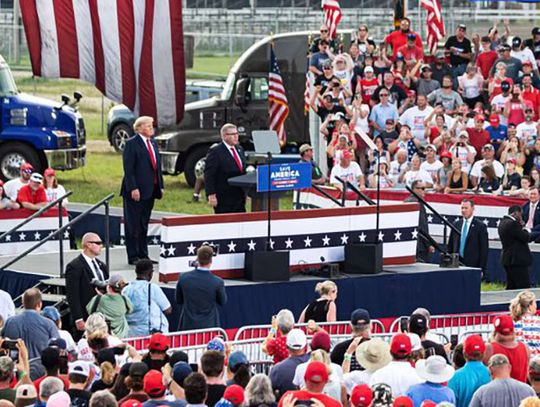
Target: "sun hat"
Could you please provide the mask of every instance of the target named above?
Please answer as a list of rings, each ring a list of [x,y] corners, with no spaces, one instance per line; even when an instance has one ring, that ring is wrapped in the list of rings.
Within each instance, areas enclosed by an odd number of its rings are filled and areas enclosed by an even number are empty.
[[[453,377],[455,370],[452,366],[448,365],[443,357],[439,355],[432,355],[426,359],[417,360],[415,368],[419,377],[433,383],[444,383],[449,381]]]

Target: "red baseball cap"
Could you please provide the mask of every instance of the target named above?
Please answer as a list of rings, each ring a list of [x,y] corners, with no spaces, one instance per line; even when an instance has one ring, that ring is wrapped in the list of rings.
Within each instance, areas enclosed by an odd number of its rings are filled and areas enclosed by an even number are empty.
[[[481,114],[478,114],[475,116],[475,120],[480,121],[485,121],[485,116]]]
[[[321,362],[317,361],[313,361],[308,364],[304,377],[305,381],[317,384],[320,383],[326,383],[328,380],[328,370],[325,364]]]
[[[161,372],[157,370],[151,370],[146,373],[143,380],[143,384],[144,392],[150,396],[159,397],[165,392],[166,388],[163,383],[163,377]]]
[[[366,407],[370,406],[373,398],[372,390],[369,386],[365,384],[361,384],[354,387],[351,394],[350,399],[352,406],[357,407]]]
[[[500,118],[498,114],[491,114],[489,118],[489,121],[491,125],[498,125],[500,122]]]
[[[121,404],[120,407],[141,407],[143,406],[141,402],[139,400],[133,399],[128,399]]]
[[[315,333],[312,339],[310,344],[312,352],[314,350],[321,349],[327,351],[325,352],[329,352],[331,347],[331,340],[329,334],[325,331],[320,331],[316,333]]]
[[[166,351],[170,346],[170,339],[166,336],[160,333],[154,333],[151,337],[149,341],[148,349],[151,350],[162,351]]]
[[[412,346],[410,338],[408,335],[400,333],[394,335],[391,342],[391,348],[390,350],[392,354],[396,354],[406,356],[410,354],[412,350]]]
[[[353,153],[348,150],[344,150],[342,154],[342,158],[346,158],[351,159],[353,158]]]
[[[47,168],[44,172],[44,176],[55,176],[56,174],[55,175],[55,170],[52,168]]]
[[[238,405],[244,402],[244,390],[241,386],[237,385],[231,385],[226,388],[226,389],[223,395],[223,398],[228,401],[235,405]]]
[[[447,158],[452,158],[452,154],[447,150],[443,150],[445,151],[441,152],[440,157],[442,158],[446,157]]]
[[[531,61],[527,60],[523,62],[522,65],[523,66],[527,65],[532,67],[533,65]]]
[[[28,170],[32,170],[32,171],[34,170],[32,165],[28,162],[26,162],[21,166],[20,170],[23,171]]]
[[[464,352],[466,355],[470,355],[475,352],[477,352],[484,353],[486,348],[485,345],[484,341],[480,335],[471,335],[466,338],[466,339],[464,343]]]
[[[511,316],[509,315],[500,315],[502,316],[497,316],[494,321],[494,325],[495,331],[496,332],[500,334],[507,335],[512,334],[514,331],[514,324]]]
[[[393,403],[393,407],[414,407],[414,403],[413,402],[409,397],[405,396],[400,396],[396,398]]]

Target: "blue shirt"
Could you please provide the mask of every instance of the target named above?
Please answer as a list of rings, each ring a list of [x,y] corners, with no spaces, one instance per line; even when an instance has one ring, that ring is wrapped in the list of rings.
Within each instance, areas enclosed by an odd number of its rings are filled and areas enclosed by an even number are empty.
[[[163,311],[171,307],[170,303],[160,287],[145,280],[134,280],[123,291],[123,295],[127,297],[132,303],[134,308],[132,312],[126,315],[129,327],[128,337],[141,336],[146,336],[150,334],[149,329],[149,320],[152,328],[164,332],[169,332],[169,323]],[[151,287],[150,297],[151,303],[149,308],[148,302],[149,298],[149,292],[148,287]]]
[[[440,384],[427,382],[410,386],[407,392],[407,396],[412,399],[415,407],[420,407],[423,401],[428,400],[438,403],[445,401],[455,404],[455,396],[452,390]]]
[[[490,136],[490,142],[494,145],[496,152],[501,144],[492,142],[496,141],[505,141],[507,138],[507,127],[504,125],[500,124],[497,128],[492,127],[491,125],[486,128]]]
[[[393,119],[395,123],[399,119],[399,115],[397,107],[393,104],[389,103],[386,105],[379,103],[373,107],[372,111],[370,115],[370,120],[378,124],[381,128],[385,129],[386,119]],[[374,136],[378,135],[381,131],[374,129]]]
[[[297,366],[309,360],[310,354],[305,354],[300,356],[290,356],[286,359],[278,363],[271,368],[269,375],[270,380],[272,384],[272,388],[279,391],[281,395],[290,390],[296,390],[297,388],[293,383],[293,381]]]
[[[25,310],[18,315],[8,318],[4,327],[2,336],[12,339],[16,339],[20,338],[24,340],[29,353],[29,359],[39,357],[44,349],[48,347],[49,340],[53,338],[59,338],[60,336],[56,326],[52,321],[40,315],[34,310]]]
[[[447,386],[453,390],[456,398],[456,407],[468,407],[473,395],[478,388],[483,385],[489,383],[491,379],[488,368],[480,361],[468,361],[461,369],[457,370]]]

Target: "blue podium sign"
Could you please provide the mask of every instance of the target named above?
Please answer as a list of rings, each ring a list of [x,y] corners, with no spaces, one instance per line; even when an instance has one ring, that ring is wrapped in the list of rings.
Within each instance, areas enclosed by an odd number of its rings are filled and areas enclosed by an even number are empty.
[[[277,164],[265,165],[261,165],[257,167],[257,192],[280,191],[307,188],[311,188],[311,163],[304,163]],[[270,170],[270,178],[268,172],[269,168]],[[270,180],[270,186],[268,184]]]

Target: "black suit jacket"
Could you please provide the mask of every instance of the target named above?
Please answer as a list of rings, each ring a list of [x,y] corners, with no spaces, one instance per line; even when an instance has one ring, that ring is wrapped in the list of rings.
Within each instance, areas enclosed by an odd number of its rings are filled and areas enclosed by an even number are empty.
[[[240,170],[230,151],[225,143],[222,142],[209,150],[206,158],[204,175],[206,196],[216,194],[219,206],[232,206],[239,202],[245,201],[245,194],[242,188],[236,187],[229,185],[228,180],[230,178],[245,174],[246,162],[244,152],[242,148],[237,145],[236,150],[242,163],[243,170]]]
[[[509,216],[505,216],[500,222],[498,228],[499,237],[502,245],[501,258],[501,262],[503,266],[528,266],[532,264],[532,255],[528,244],[530,237],[529,232],[516,220]]]
[[[95,290],[90,283],[95,276],[81,253],[66,266],[66,295],[70,310],[73,323],[79,319],[87,320],[88,314],[86,310],[86,306],[89,302],[96,294]],[[103,273],[105,279],[109,278],[107,266],[97,258],[97,261]]]
[[[157,145],[153,139],[150,140],[155,153],[156,163],[158,190],[154,191],[154,170],[151,160],[149,150],[139,134],[135,134],[135,136],[129,139],[126,144],[123,154],[123,165],[124,175],[121,188],[121,195],[125,198],[131,198],[131,190],[139,189],[141,200],[147,200],[153,198],[160,199],[164,183],[162,174],[160,157]]]
[[[467,239],[465,243],[464,256],[461,260],[466,266],[480,268],[485,272],[487,267],[487,263],[489,246],[489,239],[486,225],[474,216],[467,234]],[[451,253],[459,253],[460,243],[460,238],[452,229],[448,244],[448,248]],[[463,222],[463,217],[454,223],[455,227],[460,231],[462,230]]]
[[[531,231],[531,237],[530,235],[531,240],[535,240],[540,237],[540,202],[536,205],[535,212],[533,218],[533,227]],[[529,216],[531,203],[528,202],[522,207],[523,211],[522,217],[524,222],[527,223]]]
[[[419,223],[418,228],[424,235],[429,235],[429,227],[426,210],[424,206],[414,195],[410,195],[410,196],[406,198],[404,202],[414,202],[419,204]],[[419,234],[417,240],[417,253],[428,252],[429,248],[431,245],[430,241],[425,238]]]

